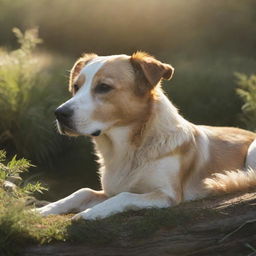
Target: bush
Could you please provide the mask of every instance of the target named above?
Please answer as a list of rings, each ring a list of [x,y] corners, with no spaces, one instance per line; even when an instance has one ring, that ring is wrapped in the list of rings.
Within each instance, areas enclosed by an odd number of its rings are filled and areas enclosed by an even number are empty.
[[[42,40],[38,37],[38,33],[37,29],[27,30],[24,34],[16,27],[13,31],[17,38],[20,45],[20,49],[9,52],[3,49],[0,50],[0,140],[0,144],[12,152],[17,152],[18,154],[34,160],[34,161],[49,160],[51,154],[55,153],[58,146],[57,139],[53,126],[49,119],[53,112],[53,108],[57,105],[56,98],[56,93],[54,93],[54,88],[50,88],[49,77],[46,66],[49,65],[49,57],[34,54],[35,48]]]
[[[248,129],[255,131],[256,129],[256,75],[247,76],[246,74],[236,73],[237,80],[237,84],[241,87],[237,89],[237,93],[242,99],[244,103],[242,107],[242,110],[243,114],[241,117],[241,119],[244,123]]]
[[[54,195],[51,199],[48,194],[44,194],[44,198],[48,197],[48,200],[56,200],[58,191],[63,191],[65,194],[84,186],[84,180],[96,188],[97,178],[91,154],[85,153],[87,147],[87,152],[91,152],[91,146],[83,137],[75,140],[59,135],[56,131],[54,120],[54,109],[68,98],[67,81],[68,80],[67,71],[72,65],[70,59],[53,53],[49,54],[41,51],[37,52],[37,45],[43,41],[38,36],[38,30],[34,29],[28,30],[23,33],[17,29],[13,29],[20,45],[19,49],[14,51],[8,51],[5,49],[0,49],[0,146],[8,152],[30,159],[38,167],[33,169],[37,176],[40,175],[47,184],[59,179],[66,180],[66,187],[64,190],[65,185],[61,184],[57,191],[50,192]],[[70,174],[71,170],[73,173],[71,182]],[[79,173],[79,179],[76,179],[76,173]]]

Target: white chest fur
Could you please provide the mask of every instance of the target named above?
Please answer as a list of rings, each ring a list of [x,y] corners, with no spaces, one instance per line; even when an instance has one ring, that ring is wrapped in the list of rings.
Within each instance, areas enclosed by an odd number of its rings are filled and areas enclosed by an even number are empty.
[[[171,195],[175,194],[175,184],[178,184],[178,173],[180,169],[180,159],[178,155],[174,156],[170,156],[157,160],[149,162],[134,169],[125,168],[117,170],[107,170],[103,173],[102,178],[102,185],[105,192],[110,196],[123,192],[144,193],[151,192],[158,189],[168,191]]]
[[[137,149],[133,146],[129,144],[128,138],[130,129],[128,126],[111,130],[109,136],[111,136],[111,144],[105,137],[105,140],[97,140],[97,146],[101,148],[101,153],[104,159],[102,163],[101,171],[101,181],[103,189],[108,196],[112,196],[122,192],[145,193],[160,189],[168,191],[172,194],[176,192],[173,191],[173,184],[177,183],[177,179],[180,168],[180,159],[179,155],[175,155],[164,157],[159,159],[151,155],[153,150],[149,147],[142,153],[143,149]],[[159,152],[155,152],[155,156],[158,156]]]
[[[119,128],[115,128],[108,132],[106,138],[100,138],[96,140],[97,146],[95,147],[100,149],[100,154],[102,157],[100,173],[102,186],[104,190],[108,195],[112,195],[117,194],[124,191],[129,191],[131,186],[130,182],[132,173],[132,168],[134,156],[134,149],[128,144],[129,138],[130,127],[120,127]]]

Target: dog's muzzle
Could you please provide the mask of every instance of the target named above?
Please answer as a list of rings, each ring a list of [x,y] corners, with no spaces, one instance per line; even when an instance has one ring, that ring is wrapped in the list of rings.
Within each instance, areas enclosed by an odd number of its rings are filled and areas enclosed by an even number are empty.
[[[72,119],[73,114],[74,110],[69,107],[64,105],[62,105],[56,109],[55,112],[55,117],[56,115],[58,129],[61,134],[72,136],[87,135],[95,137],[101,135],[101,130],[95,130],[94,132],[87,134],[82,134],[77,131],[74,126]]]

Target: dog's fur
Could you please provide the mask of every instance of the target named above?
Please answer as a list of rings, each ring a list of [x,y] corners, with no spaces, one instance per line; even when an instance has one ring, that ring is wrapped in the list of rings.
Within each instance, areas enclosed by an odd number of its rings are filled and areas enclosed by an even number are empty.
[[[119,55],[99,57],[95,54],[86,54],[77,61],[71,71],[69,89],[73,93],[73,97],[58,108],[56,113],[60,132],[71,136],[84,135],[92,135],[100,165],[100,172],[102,191],[96,191],[86,188],[80,190],[65,198],[41,208],[37,209],[42,215],[67,213],[73,210],[80,212],[72,218],[94,219],[107,217],[112,214],[131,209],[137,209],[153,207],[169,207],[184,201],[205,197],[210,194],[246,189],[256,185],[256,134],[242,129],[223,127],[197,126],[184,119],[163,92],[160,85],[161,79],[170,79],[175,71],[172,67],[157,60],[153,57],[142,52],[137,52],[131,56]]]

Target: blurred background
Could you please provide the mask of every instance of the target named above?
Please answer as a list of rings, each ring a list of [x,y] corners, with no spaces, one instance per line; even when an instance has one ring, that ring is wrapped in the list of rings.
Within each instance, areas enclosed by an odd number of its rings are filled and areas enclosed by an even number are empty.
[[[139,0],[73,0],[22,0],[16,1],[0,0],[0,148],[7,150],[9,156],[16,155],[27,158],[37,167],[32,168],[26,179],[38,179],[43,180],[50,189],[43,197],[51,201],[64,196],[82,187],[99,188],[97,169],[92,151],[92,145],[88,138],[70,138],[58,135],[55,128],[53,110],[70,96],[67,89],[69,71],[77,58],[84,52],[94,52],[100,55],[118,54],[122,53],[130,54],[137,50],[146,51],[163,61],[174,66],[176,71],[173,79],[163,85],[173,103],[180,109],[181,114],[194,123],[225,126],[237,126],[254,130],[256,126],[256,77],[252,74],[256,73],[256,0],[250,0]]]

